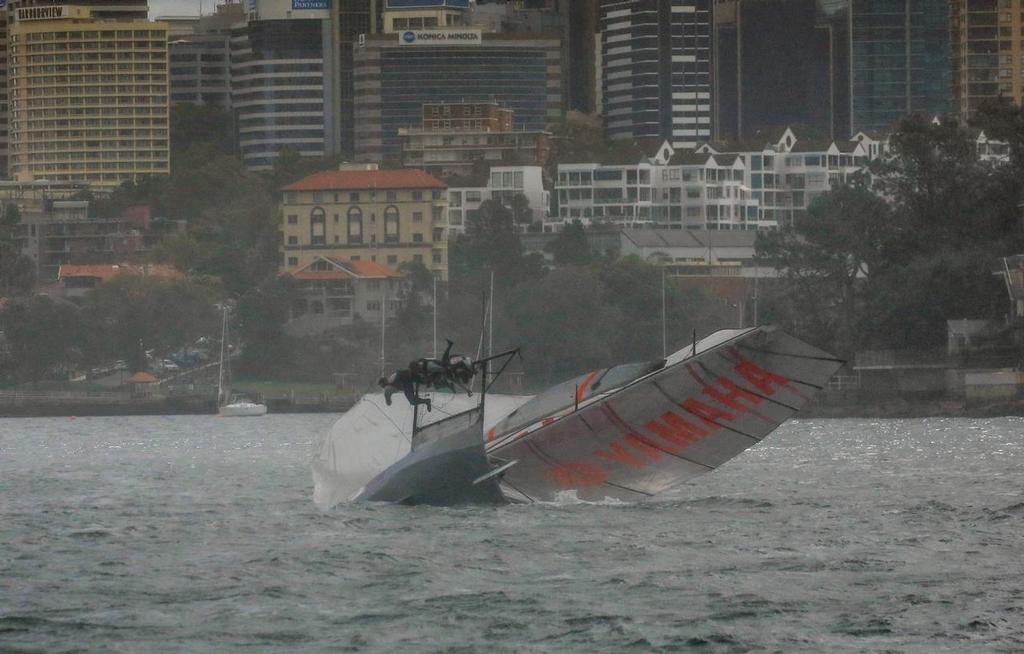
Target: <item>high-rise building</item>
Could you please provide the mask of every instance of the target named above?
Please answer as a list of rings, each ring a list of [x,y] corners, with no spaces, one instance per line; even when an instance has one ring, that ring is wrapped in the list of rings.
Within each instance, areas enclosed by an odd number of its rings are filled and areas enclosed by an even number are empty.
[[[957,112],[966,119],[982,104],[1002,98],[1020,105],[1024,99],[1024,2],[1020,0],[952,0],[953,22],[953,54],[954,76],[953,86]]]
[[[334,114],[332,90],[334,53],[329,22],[330,14],[326,0],[256,0],[250,7],[248,22],[234,28],[231,39],[232,101],[236,119],[238,145],[243,161],[251,170],[268,169],[283,149],[293,149],[303,156],[322,157],[335,139],[331,130],[335,124],[329,117]]]
[[[231,109],[231,37],[232,27],[245,21],[245,13],[242,4],[230,2],[217,6],[215,14],[184,19],[160,17],[172,27],[169,36],[169,70],[171,103],[182,102],[216,107],[227,110]]]
[[[846,137],[849,130],[849,76],[846,12],[840,7],[826,7],[818,0],[719,0],[715,7],[716,46],[715,61],[716,136],[720,139],[744,139],[762,130],[788,125],[800,125],[812,129],[825,137]]]
[[[36,6],[46,6],[64,4],[61,0],[10,0],[0,7],[0,178],[7,178],[9,173],[8,161],[9,122],[8,107],[7,76],[8,38],[8,23],[14,20],[13,14],[18,8]],[[121,18],[146,19],[148,8],[146,0],[79,0],[73,4],[93,8],[93,17],[106,18]]]
[[[558,0],[562,23],[563,50],[567,59],[565,86],[566,103],[568,109],[590,114],[598,111],[596,86],[597,72],[595,68],[597,60],[596,53],[599,18],[599,3],[593,0],[582,2],[570,0]]]
[[[366,34],[377,34],[382,28],[382,10],[383,0],[334,0],[331,4],[332,43],[337,45],[334,49],[336,60],[337,79],[331,85],[331,95],[336,111],[326,117],[334,124],[330,131],[336,136],[327,146],[329,151],[350,159],[354,156],[355,142],[354,104],[354,51]]]
[[[167,48],[167,24],[138,18],[138,4],[96,3],[95,8],[77,5],[25,4],[9,13],[8,70],[10,145],[10,174],[20,182],[40,178],[58,181],[81,181],[100,188],[118,186],[123,180],[169,172]]]
[[[513,111],[513,129],[540,132],[563,116],[560,41],[557,36],[486,34],[475,28],[445,28],[370,36],[355,52],[355,91],[356,157],[362,161],[380,162],[387,158],[398,158],[401,148],[399,129],[421,126],[423,105],[433,103],[492,102]]]
[[[951,96],[950,0],[851,0],[849,14],[851,87],[851,133],[872,129],[888,129],[908,113],[942,114],[949,111]]]
[[[628,140],[669,140],[674,147],[691,148],[712,137],[713,100],[712,65],[713,8],[711,0],[601,0],[600,7],[602,100],[606,131],[610,138]]]

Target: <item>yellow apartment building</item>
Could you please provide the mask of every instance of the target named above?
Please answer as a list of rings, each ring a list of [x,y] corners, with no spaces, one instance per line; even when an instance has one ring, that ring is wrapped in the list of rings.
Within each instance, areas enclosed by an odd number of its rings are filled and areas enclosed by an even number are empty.
[[[124,181],[147,175],[169,174],[169,129],[167,24],[134,18],[111,20],[94,20],[90,8],[71,5],[27,6],[10,11],[8,65],[10,176],[17,181],[43,180],[86,183],[99,190],[114,188]]]
[[[1024,99],[1024,0],[951,0],[952,48],[954,68],[954,92],[957,109],[963,118],[970,117],[983,103],[1003,98],[1020,105]]]
[[[282,272],[306,266],[319,257],[328,257],[340,261],[369,261],[395,268],[406,262],[421,262],[441,280],[448,280],[447,227],[447,188],[444,183],[424,171],[415,169],[377,170],[370,164],[356,169],[349,167],[316,173],[283,188],[282,217]]]

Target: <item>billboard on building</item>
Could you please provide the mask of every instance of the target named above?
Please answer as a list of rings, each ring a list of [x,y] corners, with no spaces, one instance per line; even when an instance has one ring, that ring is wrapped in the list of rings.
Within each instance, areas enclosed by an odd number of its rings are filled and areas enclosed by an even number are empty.
[[[330,0],[292,0],[292,10],[326,10],[330,8]]]
[[[480,45],[482,41],[482,33],[480,29],[435,29],[433,30],[406,30],[398,33],[398,41],[399,45],[427,46],[432,45]]]

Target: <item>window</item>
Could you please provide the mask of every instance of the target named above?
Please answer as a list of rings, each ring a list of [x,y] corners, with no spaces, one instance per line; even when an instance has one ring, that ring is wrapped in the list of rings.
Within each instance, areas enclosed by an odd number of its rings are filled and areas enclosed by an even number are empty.
[[[421,212],[413,212],[412,217],[413,215],[413,222],[422,222],[423,220],[423,213]]]
[[[413,242],[416,243],[422,243],[423,241],[423,234],[421,233],[414,233],[413,236]]]
[[[347,221],[348,244],[363,244],[363,228],[362,213],[360,207],[351,207],[348,212]]]
[[[440,200],[442,197],[442,191],[438,190],[434,190],[433,192],[432,190],[432,196],[431,196],[433,200]]]
[[[414,254],[412,259],[416,262],[422,263],[423,261],[423,255],[419,254]]]
[[[387,243],[398,243],[400,239],[400,217],[398,209],[394,205],[390,205],[385,209],[384,216],[384,241]]]
[[[444,228],[434,228],[432,234],[432,240],[435,242],[441,241],[443,238]]]
[[[287,220],[288,224],[293,225],[297,225],[298,223],[298,216],[296,215],[288,215]]]
[[[386,194],[386,200],[390,202],[393,202],[397,200],[397,193],[394,191],[387,191]]]
[[[412,194],[412,199],[415,201],[420,201],[423,199],[423,195],[422,191],[413,191]]]
[[[298,258],[296,257],[288,257],[288,264],[286,264],[290,267],[294,267],[298,266]]]
[[[441,222],[443,218],[443,208],[436,206],[432,208],[432,222]]]
[[[326,243],[326,213],[322,207],[315,207],[310,214],[310,243],[313,245],[322,245]]]
[[[380,301],[369,301],[366,305],[367,311],[380,311],[381,305]]]
[[[313,202],[315,203],[319,203],[323,202],[323,193],[318,191],[313,193]]]
[[[442,262],[442,258],[441,254],[435,252],[432,256],[432,260],[434,264],[439,264]]]
[[[287,241],[289,245],[297,245],[298,243],[298,237],[296,236],[288,236],[288,241]]]
[[[352,202],[359,202],[360,200],[360,194],[357,192],[350,192],[349,195],[349,201]]]
[[[390,266],[391,265],[397,264],[397,255],[388,255],[387,258],[387,262]]]

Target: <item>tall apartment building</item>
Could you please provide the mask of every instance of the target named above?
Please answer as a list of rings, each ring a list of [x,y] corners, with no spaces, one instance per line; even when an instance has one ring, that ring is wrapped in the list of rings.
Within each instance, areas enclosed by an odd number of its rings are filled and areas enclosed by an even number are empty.
[[[691,148],[713,136],[713,98],[712,65],[713,9],[712,0],[600,0],[602,111],[608,136],[613,139],[634,140],[652,139],[669,140],[674,147]]]
[[[41,178],[58,181],[82,181],[99,188],[111,188],[130,178],[169,173],[167,45],[167,25],[140,17],[137,4],[97,3],[95,8],[77,5],[25,4],[9,11],[7,76],[9,97],[10,175],[21,182]]]
[[[161,18],[171,25],[169,59],[170,95],[172,103],[182,102],[215,107],[226,110],[231,110],[231,39],[232,27],[245,21],[245,13],[242,4],[229,2],[218,6],[214,14],[186,19]]]
[[[1003,98],[1020,105],[1024,99],[1024,2],[1020,0],[951,0],[952,8],[954,78],[953,85],[956,109],[962,117],[967,118],[983,103]]]
[[[250,7],[247,23],[237,26],[233,31],[231,39],[232,104],[235,110],[238,147],[243,160],[251,170],[269,169],[281,151],[287,148],[297,150],[301,156],[322,157],[335,139],[330,130],[336,124],[327,118],[335,113],[331,84],[335,77],[333,66],[335,59],[329,22],[330,14],[326,1],[314,0],[293,3],[289,0],[256,0]]]
[[[420,126],[423,105],[433,103],[493,102],[514,111],[513,129],[540,133],[563,116],[560,41],[557,36],[550,38],[531,35],[486,34],[475,28],[446,28],[369,36],[355,52],[355,95],[356,155],[359,160],[380,162],[386,158],[399,158],[401,149],[399,129]]]
[[[836,138],[849,136],[849,46],[845,8],[824,6],[820,0],[718,0],[715,6],[716,49],[715,54],[715,83],[716,131],[718,139],[743,139],[761,130],[787,125],[808,126],[826,136]]]
[[[884,130],[890,128],[903,116],[909,113],[944,114],[950,110],[952,74],[950,36],[950,0],[851,0],[849,14],[851,89],[850,93],[851,133],[866,130]]]
[[[426,173],[416,169],[384,170],[369,165],[319,172],[283,188],[282,271],[305,267],[322,256],[339,261],[370,262],[396,268],[404,263],[420,262],[442,279],[448,279],[446,184]]]

